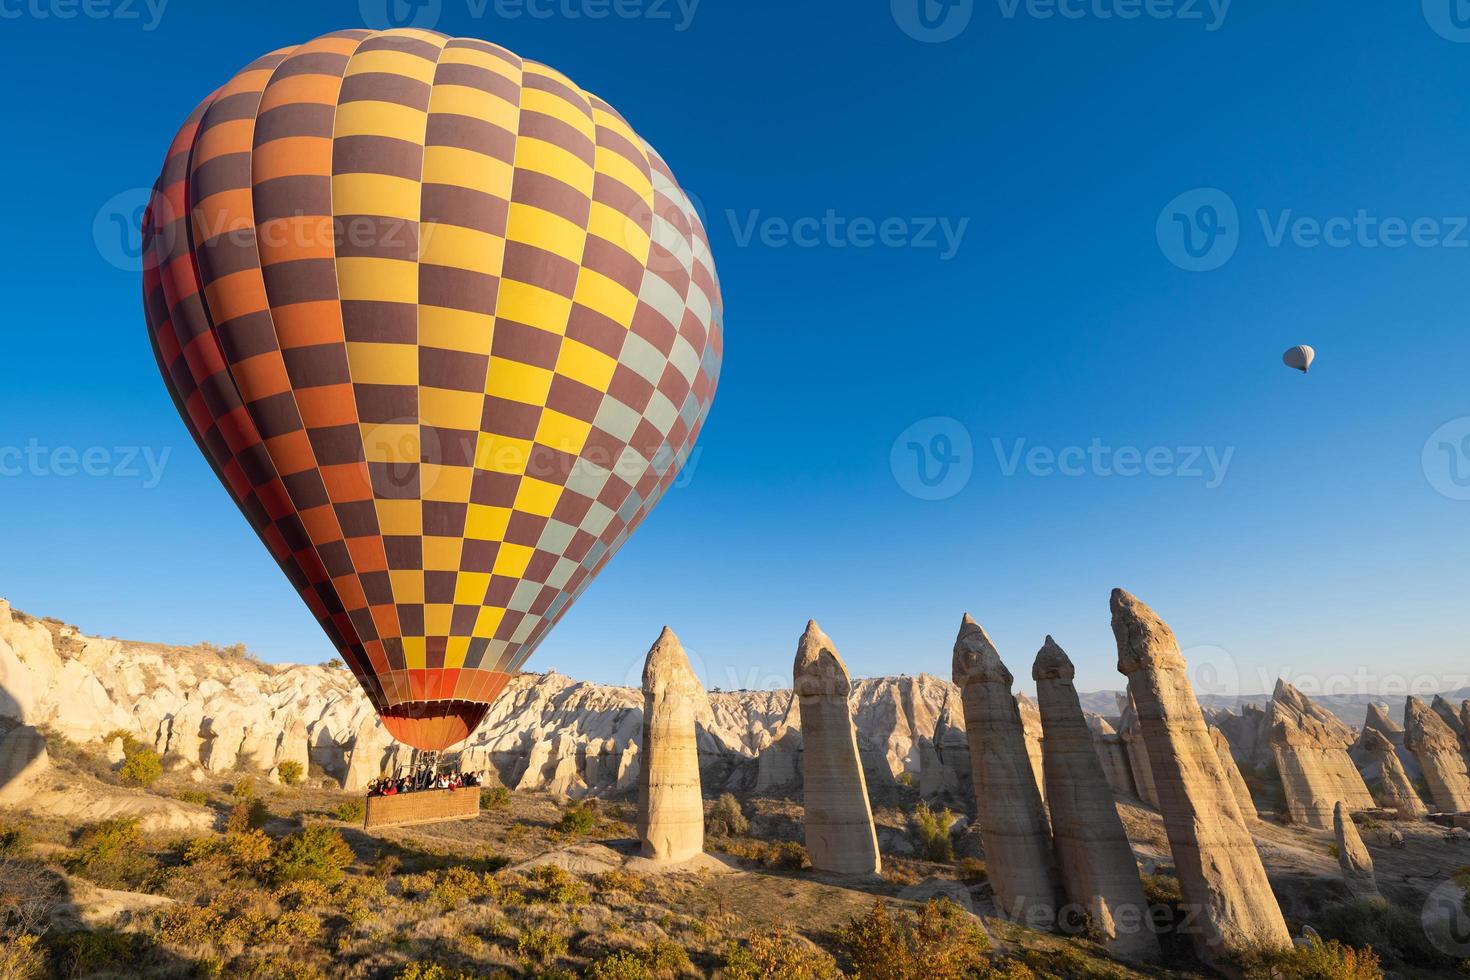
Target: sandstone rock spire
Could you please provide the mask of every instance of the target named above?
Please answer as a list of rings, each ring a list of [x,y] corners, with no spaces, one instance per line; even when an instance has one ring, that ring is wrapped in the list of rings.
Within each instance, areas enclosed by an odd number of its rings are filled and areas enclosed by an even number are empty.
[[[851,685],[848,673],[833,643],[814,621],[810,621],[799,641],[793,669],[794,690],[799,702],[802,750],[806,847],[814,868],[823,872],[854,875],[871,875],[881,872],[881,859],[849,702]]]
[[[1075,669],[1065,652],[1048,635],[1033,664],[1042,726],[1046,793],[1060,877],[1069,902],[1087,910],[1090,923],[1112,956],[1127,960],[1153,959],[1160,954],[1159,942],[1150,928],[1147,905],[1136,863],[1074,685]]]
[[[1186,665],[1173,632],[1150,608],[1129,593],[1117,588],[1111,596],[1112,626],[1118,646],[1118,670],[1127,677],[1145,739],[1184,902],[1200,911],[1193,939],[1197,954],[1208,963],[1224,965],[1233,955],[1255,948],[1290,949],[1291,937],[1187,677]]]
[[[1029,754],[1018,704],[1011,691],[1013,679],[984,629],[966,613],[954,645],[953,680],[961,688],[976,800],[977,822],[982,836],[991,884],[1002,915],[1044,927],[1054,921],[1059,895],[1051,834]]]
[[[1289,817],[1294,822],[1321,829],[1333,827],[1333,808],[1338,801],[1345,801],[1350,811],[1373,808],[1374,801],[1347,750],[1355,738],[1352,730],[1285,680],[1278,679],[1270,708],[1271,725],[1269,740],[1273,756],[1281,775]]]
[[[1400,760],[1395,746],[1381,731],[1371,728],[1365,728],[1359,742],[1367,752],[1372,763],[1379,766],[1382,803],[1386,808],[1395,810],[1402,818],[1416,819],[1426,817],[1428,810]]]
[[[638,778],[638,833],[642,856],[663,863],[682,863],[704,852],[704,820],[695,718],[698,701],[703,690],[676,635],[666,625],[647,655],[642,678],[644,700],[642,762]]]
[[[1219,728],[1211,726],[1210,733],[1219,760],[1248,827],[1259,823],[1259,816],[1253,798],[1235,759],[1230,745],[1224,734]]]
[[[1470,811],[1470,779],[1459,739],[1439,715],[1416,697],[1407,697],[1405,708],[1405,744],[1418,761],[1436,810],[1452,813]]]
[[[1375,896],[1379,894],[1372,859],[1361,838],[1351,814],[1340,800],[1334,808],[1334,832],[1338,849],[1338,861],[1348,882],[1358,896]]]

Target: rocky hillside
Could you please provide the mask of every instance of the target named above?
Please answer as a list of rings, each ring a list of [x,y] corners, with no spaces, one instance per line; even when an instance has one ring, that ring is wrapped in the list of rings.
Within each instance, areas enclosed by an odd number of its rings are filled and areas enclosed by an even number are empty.
[[[273,665],[209,646],[181,648],[87,636],[60,621],[30,617],[0,599],[0,725],[20,723],[42,727],[77,742],[93,742],[121,729],[156,747],[170,767],[221,773],[244,767],[268,772],[291,758],[352,788],[410,759],[387,735],[348,671],[319,666]],[[523,674],[515,679],[462,750],[465,768],[491,768],[512,788],[548,790],[573,796],[610,794],[629,789],[637,779],[643,698],[636,689],[579,682],[553,674]],[[968,761],[958,691],[949,681],[921,675],[855,681],[853,706],[863,758],[876,794],[899,780],[921,782],[933,793],[968,796]],[[699,710],[699,752],[707,788],[778,793],[799,785],[800,724],[791,691],[710,692]],[[1029,701],[1023,707],[1039,764],[1039,724]]]

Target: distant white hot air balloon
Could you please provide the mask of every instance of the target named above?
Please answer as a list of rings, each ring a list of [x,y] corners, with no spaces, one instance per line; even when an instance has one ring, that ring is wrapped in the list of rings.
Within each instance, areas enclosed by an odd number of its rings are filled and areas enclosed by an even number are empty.
[[[1289,367],[1304,373],[1308,372],[1316,356],[1314,348],[1304,345],[1289,348],[1283,355],[1283,362]]]

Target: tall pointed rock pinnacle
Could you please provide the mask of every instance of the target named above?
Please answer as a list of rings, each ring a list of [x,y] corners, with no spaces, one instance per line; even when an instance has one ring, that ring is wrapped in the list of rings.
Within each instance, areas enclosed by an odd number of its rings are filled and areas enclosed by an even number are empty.
[[[953,650],[953,680],[961,690],[975,792],[978,825],[982,836],[989,875],[1000,913],[1014,920],[1045,927],[1054,923],[1060,895],[1050,829],[1030,759],[1018,703],[1011,691],[1013,678],[984,629],[967,614],[963,618]]]
[[[1126,676],[1145,741],[1184,902],[1199,913],[1193,940],[1198,955],[1208,963],[1225,967],[1237,955],[1255,949],[1290,949],[1291,937],[1187,676],[1187,665],[1172,630],[1148,606],[1124,590],[1115,589],[1111,597],[1112,626],[1117,644],[1119,672]]]
[[[703,690],[676,635],[666,626],[646,657],[642,681],[644,700],[642,759],[638,780],[638,832],[642,856],[664,863],[682,863],[703,852],[704,819],[695,720]]]
[[[848,699],[852,688],[848,672],[833,643],[813,620],[809,622],[798,644],[793,670],[793,688],[798,699],[803,746],[804,819],[806,845],[814,870],[845,875],[875,875],[882,870],[873,818]]]
[[[1062,648],[1048,635],[1032,666],[1043,729],[1044,773],[1058,868],[1068,901],[1087,911],[1090,923],[1112,956],[1128,960],[1153,959],[1161,953],[1157,938],[1149,927],[1149,913],[1136,862],[1076,692],[1074,666]]]

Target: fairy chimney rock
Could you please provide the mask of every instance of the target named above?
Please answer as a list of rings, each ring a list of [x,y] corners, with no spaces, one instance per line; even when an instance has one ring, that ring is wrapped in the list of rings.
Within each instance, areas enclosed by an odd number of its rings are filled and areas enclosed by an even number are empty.
[[[798,644],[793,671],[793,686],[799,702],[803,770],[805,838],[809,857],[816,871],[846,875],[875,875],[882,871],[873,818],[848,698],[852,688],[848,673],[832,642],[814,621],[810,621]]]
[[[695,719],[703,690],[676,635],[666,626],[646,657],[642,681],[644,700],[642,764],[638,776],[638,831],[641,856],[663,863],[682,863],[704,851],[704,821]]]
[[[1127,677],[1151,763],[1165,827],[1185,904],[1201,910],[1193,940],[1198,955],[1209,964],[1224,966],[1239,954],[1255,949],[1289,949],[1293,942],[1187,676],[1187,666],[1172,630],[1146,604],[1119,588],[1111,596],[1112,625],[1118,648],[1118,670]]]
[[[1124,960],[1153,959],[1161,953],[1158,941],[1148,924],[1148,908],[1135,859],[1115,804],[1114,795],[1095,748],[1093,735],[1082,710],[1074,684],[1075,668],[1063,649],[1048,635],[1032,666],[1043,732],[1044,774],[1059,876],[1070,903],[1087,910],[1090,923],[1111,955]]]
[[[1339,801],[1334,808],[1334,832],[1338,849],[1339,864],[1348,883],[1359,897],[1375,896],[1379,894],[1372,858],[1362,840],[1351,813],[1343,802]]]
[[[1470,811],[1470,781],[1459,739],[1438,713],[1416,698],[1408,697],[1405,706],[1405,744],[1418,761],[1435,808],[1440,811],[1454,813]]]
[[[953,680],[961,690],[976,801],[977,821],[984,845],[990,880],[1000,912],[1009,918],[1045,928],[1055,920],[1059,891],[1051,834],[1031,759],[1018,703],[1011,691],[1013,679],[984,629],[967,614],[962,621],[954,647]]]

